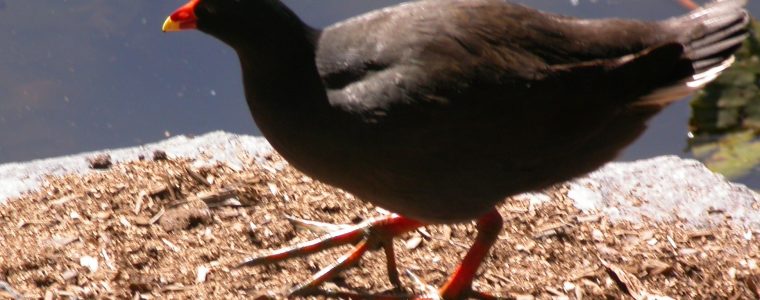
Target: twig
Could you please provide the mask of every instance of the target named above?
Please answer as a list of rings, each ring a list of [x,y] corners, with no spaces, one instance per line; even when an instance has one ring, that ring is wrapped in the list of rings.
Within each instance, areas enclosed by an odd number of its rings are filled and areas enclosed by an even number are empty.
[[[20,294],[14,289],[8,283],[4,281],[0,281],[0,290],[4,290],[11,298],[16,299],[23,299],[23,296]]]

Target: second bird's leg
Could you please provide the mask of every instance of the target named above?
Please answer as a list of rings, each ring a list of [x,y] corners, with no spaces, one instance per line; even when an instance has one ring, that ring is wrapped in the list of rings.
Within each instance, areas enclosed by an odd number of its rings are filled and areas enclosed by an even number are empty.
[[[498,211],[493,210],[478,219],[476,226],[478,232],[474,243],[469,250],[462,261],[454,272],[449,278],[444,286],[439,289],[440,297],[444,299],[463,299],[469,297],[481,299],[496,299],[496,297],[472,290],[472,283],[480,266],[489,253],[499,234],[503,227],[503,220]]]
[[[414,220],[393,214],[388,216],[368,220],[357,225],[333,225],[316,222],[293,219],[292,220],[307,228],[323,231],[330,230],[334,231],[320,238],[275,251],[267,255],[247,259],[237,266],[239,267],[274,263],[279,261],[311,254],[334,247],[349,244],[355,244],[354,249],[342,257],[335,263],[314,274],[309,282],[296,286],[290,291],[291,295],[300,294],[314,289],[326,281],[358,262],[367,250],[379,247],[383,247],[385,251],[389,279],[394,286],[399,287],[400,283],[396,266],[392,240],[394,237],[423,226],[424,224]]]

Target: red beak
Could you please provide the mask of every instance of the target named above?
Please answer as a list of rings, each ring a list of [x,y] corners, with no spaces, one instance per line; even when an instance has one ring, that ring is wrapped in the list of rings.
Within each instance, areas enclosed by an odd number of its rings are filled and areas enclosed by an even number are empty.
[[[162,30],[165,32],[178,31],[197,28],[197,17],[195,13],[195,9],[198,4],[201,0],[192,0],[178,9],[167,18],[163,25]]]

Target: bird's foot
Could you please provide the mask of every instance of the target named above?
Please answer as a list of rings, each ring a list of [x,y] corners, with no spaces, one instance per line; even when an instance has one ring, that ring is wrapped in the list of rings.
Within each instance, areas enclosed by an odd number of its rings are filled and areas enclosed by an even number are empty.
[[[292,258],[304,256],[338,246],[349,244],[355,244],[354,249],[338,259],[338,261],[314,274],[309,282],[297,286],[289,291],[289,295],[301,295],[314,290],[320,285],[358,262],[367,250],[382,247],[385,252],[389,279],[394,286],[400,287],[401,285],[396,265],[392,239],[396,236],[415,229],[423,225],[422,223],[400,216],[393,214],[388,216],[368,220],[356,225],[337,225],[305,220],[294,218],[289,218],[296,226],[306,228],[310,230],[330,233],[320,238],[278,250],[266,255],[247,259],[237,266],[241,267],[273,263]]]
[[[347,244],[355,244],[354,249],[337,260],[338,261],[314,274],[309,282],[297,286],[290,290],[289,296],[304,295],[316,291],[318,286],[355,264],[368,250],[382,247],[385,251],[389,279],[394,286],[400,287],[401,285],[396,265],[392,239],[396,236],[420,227],[424,224],[414,220],[393,214],[385,217],[368,220],[357,225],[336,225],[290,218],[296,225],[314,230],[333,232],[317,239],[279,250],[267,255],[248,259],[237,266],[239,267],[273,263],[287,259],[308,255],[330,248]],[[463,299],[467,298],[486,299],[498,299],[496,297],[472,290],[472,282],[481,263],[487,256],[503,225],[503,220],[497,211],[493,210],[480,218],[477,223],[478,234],[474,243],[463,260],[445,284],[438,290],[431,288],[417,279],[418,285],[422,285],[426,295],[414,297],[403,297],[407,299]]]

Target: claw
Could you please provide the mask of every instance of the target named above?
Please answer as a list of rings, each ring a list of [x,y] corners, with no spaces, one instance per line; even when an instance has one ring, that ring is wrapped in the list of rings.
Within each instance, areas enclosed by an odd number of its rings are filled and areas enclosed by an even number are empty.
[[[410,270],[406,270],[406,275],[410,277],[418,290],[423,291],[426,296],[432,299],[437,300],[442,299],[438,293],[437,289],[421,280],[419,277]]]
[[[344,230],[351,227],[350,225],[345,225],[333,224],[315,221],[302,219],[290,216],[285,216],[295,227],[300,228],[306,229],[313,232],[320,233],[327,233],[339,231]]]

